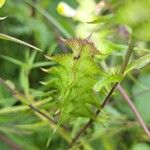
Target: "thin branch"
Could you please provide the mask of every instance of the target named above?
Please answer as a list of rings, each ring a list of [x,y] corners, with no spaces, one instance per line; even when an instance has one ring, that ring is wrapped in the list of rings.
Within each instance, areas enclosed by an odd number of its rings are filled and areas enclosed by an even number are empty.
[[[23,94],[15,90],[7,84],[5,80],[0,77],[0,84],[1,84],[6,87],[13,96],[18,99],[19,98],[15,95],[20,95],[21,97],[25,97]],[[51,122],[55,124],[57,124],[57,121],[56,121],[48,116],[48,115],[43,112],[31,104],[27,104],[28,108],[29,107],[36,112],[40,114],[50,121]]]
[[[137,119],[137,120],[140,124],[144,131],[147,135],[150,140],[150,132],[148,128],[145,123],[140,114],[136,108],[134,104],[126,92],[121,85],[117,85],[119,86],[117,88],[120,93],[131,109],[132,111],[135,115]]]
[[[48,115],[41,111],[37,108],[31,104],[29,105],[28,105],[32,110],[38,113],[43,116],[51,122],[55,124],[57,124],[57,121],[56,121],[48,116]]]
[[[4,86],[5,86],[6,89],[10,91],[9,92],[13,95],[17,94],[15,93],[17,92],[13,89],[11,88],[13,87],[11,87],[7,84],[5,80],[3,80],[0,76],[0,84]]]
[[[9,139],[3,135],[1,133],[0,135],[0,141],[2,141],[6,144],[10,146],[12,150],[22,150],[22,148],[21,148]]]
[[[135,42],[134,38],[131,38],[131,40],[129,44],[128,49],[126,53],[125,57],[120,70],[119,74],[123,76],[128,63],[130,59],[131,55],[133,51],[134,45],[135,47]],[[104,100],[102,104],[100,104],[100,106],[98,110],[97,110],[95,114],[96,114],[97,117],[101,111],[109,101],[112,96],[112,95],[116,89],[119,83],[117,81],[112,87],[108,94]],[[70,148],[77,142],[80,137],[86,130],[86,129],[90,127],[93,122],[93,121],[91,118],[77,133],[76,135],[72,140],[69,146],[69,148]]]

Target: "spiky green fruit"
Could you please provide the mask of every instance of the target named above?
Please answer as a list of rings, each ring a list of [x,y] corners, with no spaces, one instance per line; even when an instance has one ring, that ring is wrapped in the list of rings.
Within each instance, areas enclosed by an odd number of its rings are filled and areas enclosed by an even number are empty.
[[[101,73],[99,66],[97,64],[94,59],[95,55],[100,54],[100,52],[94,45],[94,44],[87,39],[66,39],[68,40],[63,40],[65,44],[71,48],[72,49],[72,53],[65,54],[61,54],[51,57],[49,57],[50,60],[56,62],[57,65],[53,66],[46,71],[51,74],[51,79],[52,80],[48,81],[48,85],[49,89],[54,89],[58,92],[54,95],[56,101],[59,103],[58,107],[60,110],[60,123],[62,123],[63,122],[71,117],[87,117],[94,118],[94,114],[95,108],[97,108],[100,102],[98,97],[94,90],[93,91],[93,87],[96,83]]]

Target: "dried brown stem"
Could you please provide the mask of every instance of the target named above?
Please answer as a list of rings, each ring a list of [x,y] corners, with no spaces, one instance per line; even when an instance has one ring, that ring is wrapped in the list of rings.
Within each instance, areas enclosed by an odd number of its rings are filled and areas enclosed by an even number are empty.
[[[28,105],[32,110],[38,113],[43,116],[45,116],[43,117],[49,120],[49,121],[55,124],[57,124],[57,120],[56,122],[55,120],[51,118],[43,112],[31,104],[29,105]]]
[[[18,96],[17,98],[16,94],[22,96],[20,97],[25,97],[23,94],[13,89],[7,84],[5,80],[0,77],[0,84],[6,87],[13,96],[18,99]],[[48,115],[43,112],[31,104],[27,105],[34,111],[38,113],[47,119],[54,124],[57,124],[57,121],[56,121],[48,116]]]
[[[16,144],[6,137],[4,135],[0,134],[0,141],[2,141],[6,144],[9,145],[12,150],[22,150],[22,148],[21,148]]]
[[[117,85],[119,86],[117,88],[120,93],[131,109],[132,111],[135,115],[137,119],[137,120],[143,129],[144,131],[147,135],[150,141],[150,132],[148,128],[145,123],[140,114],[136,108],[134,104],[126,92],[121,85]]]

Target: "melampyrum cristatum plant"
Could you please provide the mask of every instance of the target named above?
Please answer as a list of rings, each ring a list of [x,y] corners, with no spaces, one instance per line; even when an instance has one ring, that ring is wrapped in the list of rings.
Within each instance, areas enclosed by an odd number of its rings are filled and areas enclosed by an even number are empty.
[[[51,78],[50,80],[45,83],[49,90],[53,89],[54,91],[51,95],[54,99],[58,105],[58,109],[60,113],[60,117],[59,122],[60,124],[67,120],[71,118],[78,117],[85,117],[94,119],[95,117],[95,109],[99,107],[99,103],[101,102],[101,98],[99,95],[99,93],[93,90],[93,87],[98,81],[104,75],[97,62],[96,61],[96,57],[94,56],[102,55],[100,51],[96,48],[92,42],[90,42],[88,38],[86,39],[80,39],[74,38],[76,39],[70,39],[64,40],[64,43],[71,48],[72,52],[65,54],[58,54],[54,56],[48,58],[56,63],[56,65],[48,69],[42,69],[45,71],[49,73]]]

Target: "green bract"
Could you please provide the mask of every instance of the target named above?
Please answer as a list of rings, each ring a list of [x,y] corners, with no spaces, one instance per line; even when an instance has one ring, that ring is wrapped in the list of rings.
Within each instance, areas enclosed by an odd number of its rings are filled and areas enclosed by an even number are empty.
[[[90,117],[90,118],[94,117],[94,108],[98,106],[100,102],[96,92],[94,92],[93,87],[96,83],[98,81],[98,77],[101,73],[99,68],[94,60],[94,56],[97,54],[102,54],[96,48],[93,43],[89,42],[87,39],[81,40],[83,39],[69,39],[63,41],[71,48],[73,52],[68,54],[57,55],[53,57],[50,57],[50,61],[51,60],[57,63],[57,65],[52,67],[46,71],[51,74],[51,79],[47,84],[50,90],[51,89],[55,89],[55,93],[53,96],[59,104],[59,109],[61,114],[60,117],[60,123],[61,123],[68,119],[72,117]]]

